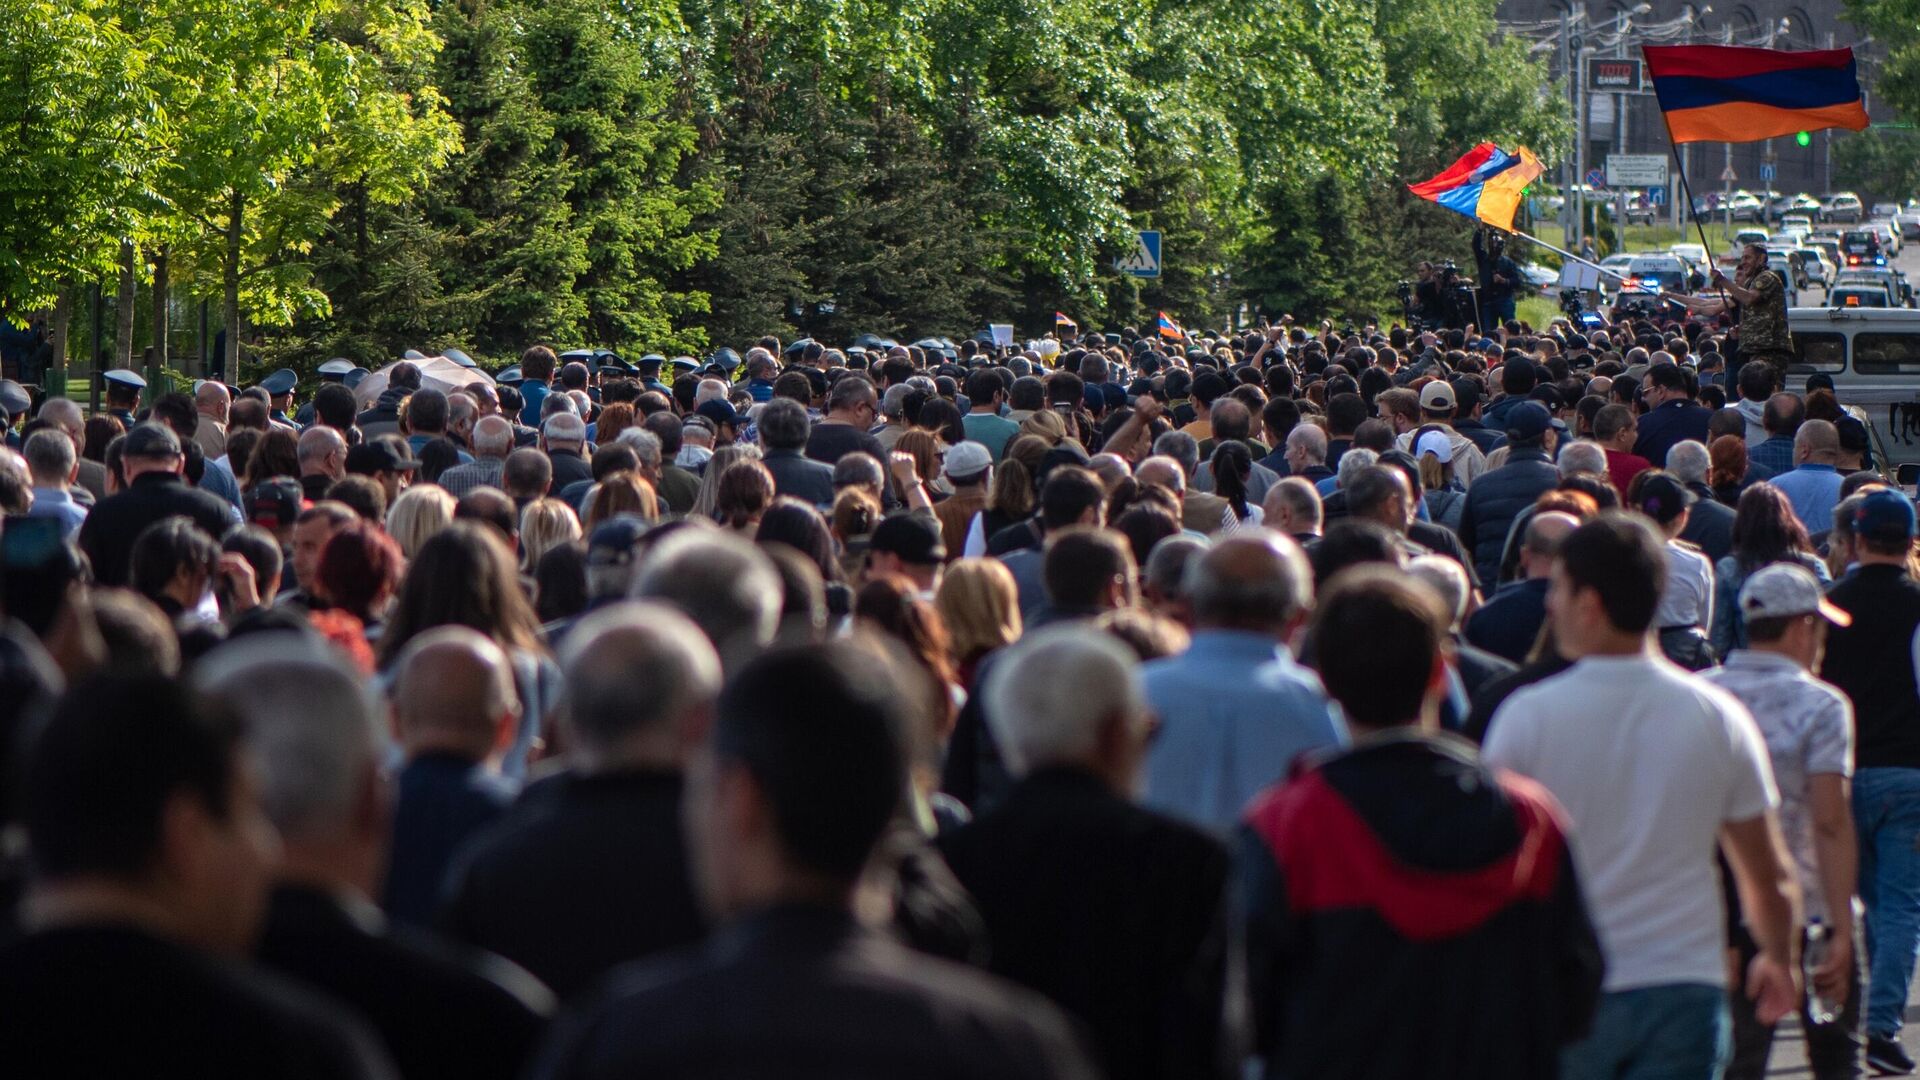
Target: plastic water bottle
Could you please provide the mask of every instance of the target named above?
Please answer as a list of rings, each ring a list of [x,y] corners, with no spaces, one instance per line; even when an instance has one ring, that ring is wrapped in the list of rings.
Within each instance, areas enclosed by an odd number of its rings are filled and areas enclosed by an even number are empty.
[[[1832,1023],[1840,1010],[1837,1004],[1814,990],[1814,973],[1827,959],[1832,947],[1832,929],[1817,918],[1808,923],[1802,958],[1803,978],[1808,996],[1808,1016],[1812,1024],[1821,1025]]]

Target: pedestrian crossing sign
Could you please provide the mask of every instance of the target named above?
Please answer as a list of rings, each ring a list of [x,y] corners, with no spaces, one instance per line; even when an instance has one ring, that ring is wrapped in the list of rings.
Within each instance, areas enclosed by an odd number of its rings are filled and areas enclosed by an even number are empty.
[[[1122,272],[1141,278],[1158,278],[1161,273],[1161,233],[1157,231],[1141,231],[1136,234],[1136,240],[1132,253],[1116,260],[1115,267]]]

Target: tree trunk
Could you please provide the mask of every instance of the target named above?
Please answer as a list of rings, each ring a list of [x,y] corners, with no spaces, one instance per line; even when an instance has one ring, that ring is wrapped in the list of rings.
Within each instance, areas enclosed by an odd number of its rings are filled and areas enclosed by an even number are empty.
[[[167,249],[163,246],[154,252],[152,275],[152,335],[153,341],[152,362],[156,370],[165,368],[169,362],[168,344],[170,325],[170,313],[169,309],[170,287]]]
[[[132,368],[136,292],[137,288],[136,249],[131,240],[123,240],[121,244],[118,291],[116,301],[116,316],[114,368]]]
[[[73,306],[74,286],[70,283],[63,283],[58,292],[52,312],[49,330],[51,349],[51,359],[43,376],[45,389],[49,396],[65,397],[67,393],[66,378],[66,366],[69,331]]]
[[[225,329],[225,339],[222,361],[225,378],[231,384],[239,385],[240,379],[238,357],[239,351],[240,317],[238,300],[243,229],[244,195],[237,191],[231,195],[223,272],[223,299],[222,322]]]

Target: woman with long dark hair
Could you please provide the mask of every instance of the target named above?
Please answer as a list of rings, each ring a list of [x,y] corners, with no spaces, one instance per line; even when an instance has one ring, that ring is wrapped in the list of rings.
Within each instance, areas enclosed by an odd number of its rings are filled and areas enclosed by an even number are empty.
[[[1747,488],[1739,497],[1733,529],[1731,553],[1719,560],[1715,567],[1716,591],[1710,640],[1716,656],[1747,645],[1744,620],[1738,605],[1739,590],[1749,575],[1767,565],[1782,562],[1797,563],[1812,572],[1823,584],[1831,579],[1827,568],[1819,557],[1785,494],[1772,484],[1760,481]]]
[[[463,625],[491,638],[509,657],[522,707],[520,729],[501,769],[509,776],[522,778],[560,696],[561,674],[541,638],[538,618],[520,583],[514,557],[491,526],[458,519],[423,544],[409,568],[380,640],[379,669],[389,676],[406,645],[423,631],[445,625]]]
[[[1215,486],[1215,493],[1226,500],[1234,520],[1226,526],[1227,532],[1242,526],[1259,525],[1263,519],[1262,509],[1247,499],[1253,464],[1250,450],[1244,443],[1231,439],[1220,442],[1211,459],[1211,471]]]

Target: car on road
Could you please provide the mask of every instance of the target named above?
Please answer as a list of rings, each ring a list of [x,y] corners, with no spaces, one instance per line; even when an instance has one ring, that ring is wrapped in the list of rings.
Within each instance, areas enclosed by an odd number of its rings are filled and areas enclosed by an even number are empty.
[[[1536,291],[1544,292],[1557,284],[1560,276],[1557,271],[1537,263],[1527,263],[1520,268],[1522,274]]]
[[[1607,288],[1619,288],[1621,284],[1620,279],[1609,275],[1617,274],[1624,277],[1629,274],[1632,263],[1636,256],[1631,253],[1615,253],[1601,260],[1598,265],[1609,273],[1602,278],[1603,286]]]
[[[1629,277],[1638,280],[1643,286],[1683,293],[1693,292],[1693,267],[1681,257],[1668,253],[1644,253],[1633,256],[1626,272]]]
[[[1795,249],[1795,253],[1800,257],[1810,283],[1829,287],[1835,272],[1835,268],[1821,248],[1810,246],[1803,246]]]
[[[1752,244],[1766,245],[1772,237],[1765,229],[1753,228],[1738,230],[1734,235],[1734,242],[1737,248]]]
[[[1863,217],[1863,207],[1857,195],[1845,192],[1829,194],[1821,206],[1821,220],[1828,222],[1859,223]]]
[[[1704,265],[1707,261],[1707,249],[1703,244],[1691,243],[1675,243],[1669,247],[1668,252],[1684,259],[1690,264],[1697,267]]]
[[[1758,197],[1749,192],[1741,191],[1734,193],[1730,200],[1724,203],[1722,209],[1729,213],[1732,221],[1744,221],[1761,222],[1765,219],[1764,205]]]
[[[1857,284],[1836,287],[1828,291],[1827,305],[1834,308],[1853,307],[1890,308],[1888,298],[1884,289],[1865,284]]]
[[[1841,243],[1847,267],[1885,265],[1888,258],[1877,233],[1867,229],[1851,229],[1842,234]]]
[[[1903,247],[1903,242],[1900,232],[1887,222],[1869,222],[1866,227],[1880,237],[1883,246],[1889,254],[1897,256]]]
[[[1893,215],[1892,222],[1901,234],[1903,240],[1920,239],[1920,212],[1909,210],[1903,210]]]
[[[1662,216],[1664,208],[1656,205],[1643,196],[1630,201],[1625,213],[1625,219],[1628,224],[1652,225]]]
[[[1778,223],[1778,228],[1783,231],[1798,230],[1807,233],[1812,233],[1814,224],[1811,216],[1805,213],[1794,213],[1783,216]]]
[[[1891,219],[1900,209],[1897,203],[1881,202],[1872,205],[1870,213],[1873,218],[1880,219]]]
[[[1857,285],[1877,286],[1887,293],[1891,306],[1907,306],[1913,301],[1913,291],[1903,276],[1896,271],[1882,267],[1857,267],[1842,270],[1835,277],[1833,288]]]

